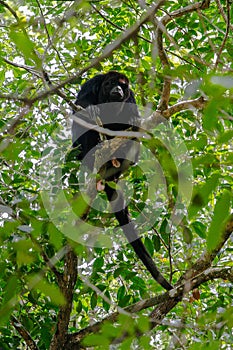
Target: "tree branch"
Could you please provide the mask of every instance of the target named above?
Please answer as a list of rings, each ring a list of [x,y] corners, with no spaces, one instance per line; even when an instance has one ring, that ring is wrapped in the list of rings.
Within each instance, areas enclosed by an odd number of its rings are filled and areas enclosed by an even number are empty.
[[[203,1],[189,5],[185,7],[175,11],[163,17],[161,21],[162,26],[166,26],[169,22],[175,18],[182,17],[182,16],[191,12],[197,11],[199,10],[208,8],[210,3],[210,0],[206,0],[208,1]],[[164,79],[164,83],[162,92],[159,104],[156,111],[161,112],[167,110],[170,97],[171,79],[169,76],[165,76]],[[170,66],[169,61],[163,46],[163,32],[162,27],[158,25],[156,33],[156,40],[158,52],[159,57],[164,68],[168,68]]]
[[[217,4],[219,11],[227,25],[228,25],[228,17],[225,13],[221,4],[220,0],[215,0]],[[229,23],[231,31],[232,29],[233,31],[233,25],[230,23]],[[227,6],[231,3],[229,2],[231,1],[227,0]]]
[[[210,267],[212,262],[218,253],[230,236],[233,231],[233,214],[229,219],[225,227],[221,240],[214,250],[210,252],[206,250],[198,260],[193,264],[191,268],[184,273],[179,280],[176,285],[182,284],[183,288],[182,293],[186,293],[193,289],[197,288],[200,284],[206,282],[205,277],[202,278],[201,283],[197,276],[203,272],[204,277],[206,273],[205,270]],[[166,314],[180,301],[175,298],[171,298],[165,303],[161,304],[151,313],[151,317],[157,321],[163,319]],[[156,321],[154,325],[155,327],[158,323]]]
[[[161,295],[140,301],[133,305],[129,306],[124,309],[127,313],[131,313],[132,316],[140,311],[159,304],[163,306],[164,310],[167,310],[166,313],[172,309],[179,301],[181,301],[183,296],[192,290],[198,287],[202,284],[206,282],[211,281],[215,279],[220,279],[229,280],[233,283],[233,267],[224,267],[222,268],[211,268],[196,276],[181,286],[174,288],[172,291],[164,293]],[[74,349],[74,345],[79,344],[88,334],[95,333],[99,332],[104,323],[108,321],[109,322],[113,323],[117,321],[120,312],[115,312],[110,315],[106,317],[102,320],[75,333],[69,335],[66,345],[66,349],[69,350]],[[162,322],[155,313],[151,313],[151,329]],[[128,335],[124,334],[120,341]],[[118,341],[114,339],[114,344],[118,343]]]
[[[206,106],[207,100],[203,97],[202,96],[196,99],[183,101],[179,102],[168,108],[162,112],[156,111],[150,116],[147,119],[143,120],[141,125],[142,129],[149,130],[153,128],[160,123],[164,122],[165,120],[170,118],[173,114],[189,109],[202,109]]]
[[[209,268],[213,260],[225,243],[233,231],[233,215],[228,221],[225,227],[221,242],[218,245],[213,251],[209,253],[205,252],[188,271],[185,272],[178,282],[176,287],[172,290],[161,295],[144,300],[123,309],[127,312],[132,314],[148,308],[152,306],[158,305],[156,309],[150,315],[152,319],[151,328],[152,328],[159,324],[164,317],[178,302],[182,300],[183,296],[204,283],[218,278],[227,279],[233,282],[233,267],[213,268]],[[120,312],[115,312],[104,318],[104,319],[73,334],[68,335],[66,346],[66,350],[73,349],[75,345],[79,344],[81,340],[91,333],[97,333],[106,321],[116,322]]]
[[[13,62],[4,57],[1,57],[2,60],[9,65],[11,65],[11,66],[26,70],[28,72],[34,75],[38,77],[36,78],[42,78],[41,75],[34,67],[26,65]]]
[[[185,272],[178,282],[178,284],[183,282],[191,277],[195,276],[210,267],[212,262],[216,256],[222,248],[230,236],[233,231],[233,214],[229,219],[225,227],[225,229],[222,235],[221,241],[218,244],[215,249],[210,252],[207,250],[203,253],[199,259],[195,262],[189,270]]]
[[[215,64],[214,69],[216,69],[220,61],[220,57],[227,40],[229,34],[230,26],[230,4],[229,0],[227,0],[227,13],[226,30],[223,41],[219,50],[219,51],[217,55]]]
[[[68,252],[65,257],[64,271],[62,280],[60,278],[58,282],[61,292],[64,294],[66,301],[65,305],[61,306],[58,315],[57,324],[57,328],[55,333],[51,341],[50,350],[63,350],[67,339],[67,333],[69,324],[73,298],[74,288],[76,283],[77,277],[77,257],[70,247]]]
[[[153,320],[152,323],[152,328],[160,324],[161,321],[170,310],[175,307],[180,300],[181,300],[184,295],[197,288],[204,283],[215,279],[219,279],[219,278],[233,282],[233,267],[226,267],[222,268],[212,268],[204,271],[200,274],[187,281],[183,285],[178,287],[179,295],[174,297],[170,297],[165,303],[161,303],[150,315]]]
[[[48,90],[43,91],[36,96],[32,99],[31,98],[31,103],[41,100],[51,95],[55,94],[58,90],[62,88],[66,85],[74,82],[84,73],[90,69],[98,65],[102,61],[110,56],[113,52],[121,47],[123,43],[127,41],[136,34],[141,26],[149,20],[150,20],[151,16],[154,16],[155,14],[165,2],[165,0],[161,0],[157,3],[152,5],[145,14],[144,13],[139,21],[138,21],[128,29],[123,32],[114,43],[110,43],[103,51],[102,54],[92,60],[89,65],[88,65],[82,69],[74,75],[70,77],[61,83]]]
[[[6,8],[14,17],[17,21],[18,22],[19,22],[19,18],[16,12],[16,11],[13,10],[5,1],[1,0],[0,0],[0,4]]]
[[[39,349],[29,333],[28,332],[18,320],[13,316],[11,316],[11,322],[14,327],[18,332],[20,335],[24,340],[28,348],[32,350],[39,350]]]
[[[68,336],[68,340],[66,345],[66,349],[73,349],[73,346],[78,343],[89,334],[93,333],[97,333],[100,330],[104,323],[108,321],[112,323],[116,322],[119,315],[119,312],[115,312],[107,316],[102,320],[91,325],[83,329],[78,332],[71,334]],[[125,308],[124,307],[125,312],[133,314],[150,307],[164,302],[167,300],[169,292],[166,292],[161,295],[140,301],[136,303]]]
[[[233,267],[225,267],[223,268],[212,268],[205,271],[201,274],[190,280],[185,285],[179,286],[176,290],[172,291],[174,294],[174,296],[170,296],[171,292],[168,296],[167,300],[163,303],[160,304],[156,310],[151,313],[150,322],[151,329],[155,328],[156,326],[161,324],[162,319],[161,315],[166,314],[182,300],[183,295],[197,288],[202,284],[209,281],[213,281],[215,279],[220,279],[233,281]],[[126,331],[121,337],[114,340],[114,344],[121,343],[124,339],[128,337],[129,334]],[[137,337],[144,335],[140,332],[137,332]],[[162,314],[161,309],[163,312]]]
[[[199,98],[191,100],[182,101],[175,104],[167,109],[168,110],[163,111],[162,115],[166,118],[168,118],[178,112],[190,109],[203,109],[205,106],[207,102],[207,100],[202,96],[199,97]]]

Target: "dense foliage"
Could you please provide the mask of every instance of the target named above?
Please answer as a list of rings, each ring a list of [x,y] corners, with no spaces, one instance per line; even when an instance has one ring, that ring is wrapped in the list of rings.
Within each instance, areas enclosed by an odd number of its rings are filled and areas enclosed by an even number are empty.
[[[0,100],[1,126],[0,143],[1,154],[0,195],[0,349],[78,349],[81,342],[83,348],[111,349],[231,349],[233,339],[231,330],[233,325],[232,294],[232,219],[231,215],[233,179],[232,127],[233,115],[233,27],[231,1],[158,1],[158,6],[152,1],[80,1],[17,0],[0,2],[1,35],[0,40],[1,85]],[[84,220],[78,219],[88,209],[80,193],[85,194],[85,178],[79,174],[79,163],[72,158],[70,131],[73,103],[81,84],[94,75],[114,69],[125,73],[129,78],[139,106],[145,135],[142,140],[140,161],[122,179],[122,185],[129,201],[130,212],[137,225],[147,248],[163,273],[173,284],[186,282],[183,290],[177,292],[178,298],[166,295],[140,263],[118,229],[102,192],[98,195]]]

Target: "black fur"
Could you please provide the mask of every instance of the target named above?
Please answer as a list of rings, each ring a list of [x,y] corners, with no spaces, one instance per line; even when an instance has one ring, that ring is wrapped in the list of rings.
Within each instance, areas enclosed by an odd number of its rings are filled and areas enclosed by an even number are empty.
[[[113,130],[118,131],[129,129],[137,131],[140,123],[139,114],[133,92],[130,90],[128,78],[124,75],[114,71],[108,72],[110,73],[98,75],[86,82],[82,87],[77,97],[76,104],[90,111],[88,119],[80,114],[80,118],[85,119],[90,123],[96,125],[96,116],[100,117],[103,127]],[[135,227],[129,216],[128,207],[124,205],[124,199],[122,193],[117,192],[105,182],[105,190],[107,197],[113,208],[117,220],[122,228],[125,235],[138,256],[156,281],[167,290],[171,290],[173,288],[167,280],[162,276],[142,242]],[[98,145],[101,141],[101,137],[98,132],[86,128],[79,125],[73,121],[72,130],[72,135],[73,147],[78,147],[77,159],[82,160],[90,151],[90,155],[86,161],[86,165],[93,171],[95,151],[91,152],[92,148]],[[131,164],[137,161],[138,155],[138,149],[136,141],[128,144],[126,139],[126,149],[132,147],[133,160],[129,161],[125,161],[122,156],[124,149],[121,154],[121,158],[117,158],[120,166],[115,169],[111,161],[108,161],[106,168],[112,170],[111,175],[106,174],[102,177],[108,181],[117,181],[122,172],[126,170]],[[136,143],[136,147],[131,146]]]

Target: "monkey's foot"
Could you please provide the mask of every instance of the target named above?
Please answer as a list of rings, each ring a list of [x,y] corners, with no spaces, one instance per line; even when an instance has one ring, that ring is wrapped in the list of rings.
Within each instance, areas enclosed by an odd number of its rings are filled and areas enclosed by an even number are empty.
[[[114,158],[115,159],[111,159],[113,160],[111,161],[113,166],[116,168],[119,168],[121,165],[120,161],[118,159]]]

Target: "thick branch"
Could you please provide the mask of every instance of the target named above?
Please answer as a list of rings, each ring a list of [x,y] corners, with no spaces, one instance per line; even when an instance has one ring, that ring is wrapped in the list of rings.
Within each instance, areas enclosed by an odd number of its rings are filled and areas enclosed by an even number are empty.
[[[164,83],[162,92],[159,104],[157,108],[158,110],[162,112],[167,109],[170,97],[171,82],[171,78],[169,76],[165,76],[164,79]],[[156,33],[156,38],[158,53],[159,57],[164,68],[169,67],[170,67],[169,61],[166,53],[163,46],[163,32],[160,27],[158,27]]]
[[[161,123],[170,118],[172,115],[181,111],[193,109],[203,109],[208,101],[203,98],[202,96],[196,99],[179,102],[176,104],[168,108],[162,112],[157,111],[155,112],[149,117],[143,121],[141,125],[142,129],[149,130],[153,128],[160,123]]]
[[[61,306],[58,314],[57,327],[56,331],[51,342],[50,350],[63,350],[67,339],[67,334],[71,311],[72,309],[72,304],[74,289],[76,283],[77,277],[77,257],[74,252],[70,249],[65,257],[65,262],[64,269],[63,278],[59,280],[59,286],[61,290],[65,297],[66,301],[65,305]]]
[[[211,280],[218,279],[220,278],[226,280],[233,282],[233,267],[225,267],[223,268],[212,268],[204,271],[200,274],[187,281],[187,282],[180,287],[178,287],[179,293],[179,297],[170,298],[164,303],[159,305],[150,315],[153,320],[152,325],[152,329],[160,323],[160,322],[171,309],[174,308],[181,299],[183,295],[188,293],[192,290],[196,289],[201,285]]]
[[[225,231],[223,232],[222,239],[213,251],[209,252],[206,250],[202,255],[193,265],[189,270],[185,272],[178,282],[177,285],[181,284],[185,287],[182,291],[186,293],[193,289],[197,288],[201,284],[207,281],[203,278],[200,284],[200,279],[197,277],[203,272],[204,277],[207,272],[205,270],[210,267],[212,262],[216,256],[228,239],[233,231],[233,215],[228,221],[225,227]],[[170,298],[166,303],[161,304],[153,311],[151,315],[154,319],[159,321],[164,318],[165,315],[180,301],[174,298]],[[155,326],[157,323],[155,321]],[[232,281],[232,276],[231,279]]]
[[[233,216],[231,216],[226,225],[225,230],[223,233],[221,240],[214,250],[213,249],[210,253],[207,249],[201,256],[192,266],[180,279],[177,283],[183,283],[183,281],[188,279],[191,277],[195,276],[210,267],[212,262],[216,256],[222,248],[230,236],[233,231]]]
[[[167,314],[173,307],[175,307],[178,302],[182,300],[183,295],[189,292],[198,288],[202,284],[206,282],[211,281],[215,279],[220,279],[233,281],[233,267],[226,267],[222,268],[213,268],[209,269],[191,280],[189,280],[186,284],[178,287],[174,297],[169,295],[166,301],[158,306],[151,314],[150,324],[152,330],[156,326],[161,324],[162,316]],[[128,333],[126,332],[119,338],[114,340],[114,344],[121,343],[123,339],[128,338]],[[136,335],[138,336],[142,335],[141,333]]]
[[[203,109],[205,106],[207,102],[203,96],[200,96],[199,98],[191,100],[183,101],[179,102],[165,110],[162,114],[166,119],[170,117],[176,113],[184,110],[193,109]]]
[[[118,315],[119,317],[119,312],[114,312],[102,320],[75,333],[69,335],[67,344],[66,345],[66,349],[73,349],[74,344],[78,343],[85,337],[89,334],[92,333],[97,333],[101,328],[103,324],[107,321],[112,323],[117,321]],[[140,311],[149,307],[157,305],[166,301],[168,297],[169,292],[167,292],[163,294],[152,298],[146,299],[134,304],[129,306],[124,309],[127,313],[131,313],[132,314]]]
[[[168,15],[164,16],[162,20],[162,22],[165,26],[167,24],[175,18],[177,18],[181,17],[186,14],[199,10],[203,10],[208,8],[210,4],[210,0],[206,0],[208,1],[202,1],[195,3],[192,4],[174,11]]]
[[[223,268],[212,268],[195,277],[187,282],[183,285],[178,287],[171,291],[155,297],[149,299],[143,300],[135,304],[125,308],[124,310],[133,315],[133,313],[137,313],[142,310],[157,305],[161,306],[162,305],[164,313],[170,311],[182,298],[184,294],[186,294],[192,290],[198,288],[202,284],[211,280],[217,279],[221,279],[233,281],[233,267],[225,267]],[[112,323],[117,321],[119,314],[118,312],[114,312],[114,313],[108,316],[101,321],[97,322],[94,324],[85,328],[78,332],[69,335],[68,340],[66,344],[66,349],[69,350],[74,349],[74,346],[80,343],[88,334],[95,333],[99,332],[104,323],[107,321]],[[152,321],[151,326],[152,328],[156,325],[160,323],[160,320],[154,311],[151,315]],[[114,343],[118,343],[115,340]],[[124,337],[127,336],[125,333]]]
[[[159,324],[166,314],[182,299],[184,295],[197,288],[202,284],[208,281],[219,278],[227,279],[233,282],[233,268],[228,267],[220,268],[213,268],[207,269],[217,254],[223,246],[233,231],[233,217],[231,217],[227,223],[221,241],[215,249],[210,253],[205,252],[196,262],[191,269],[190,269],[182,276],[177,284],[177,287],[170,291],[155,297],[141,301],[124,309],[124,310],[133,314],[149,307],[157,305],[159,306],[151,313],[151,318],[153,319],[152,328]],[[81,340],[89,334],[98,332],[106,321],[115,322],[120,314],[117,311],[102,320],[75,333],[68,336],[68,340],[66,345],[66,349],[73,349],[75,344],[77,345]]]
[[[150,117],[142,121],[141,126],[142,130],[149,130],[151,129],[160,123],[165,121],[165,119],[169,119],[174,114],[184,110],[193,109],[203,109],[207,102],[202,96],[196,99],[179,102],[168,108],[162,112],[157,111],[153,113]],[[89,129],[95,130],[101,134],[116,137],[125,137],[130,138],[134,137],[139,138],[148,138],[150,137],[144,133],[146,132],[122,131],[114,131],[100,126],[95,124],[95,125],[88,122],[80,118],[79,117],[78,113],[70,116],[74,121],[80,125]],[[76,112],[83,113],[84,117],[88,118],[88,114],[85,109],[79,106],[75,106]]]
[[[19,18],[16,12],[4,1],[0,0],[0,4],[6,8],[14,17],[17,21],[18,22],[19,22]]]

